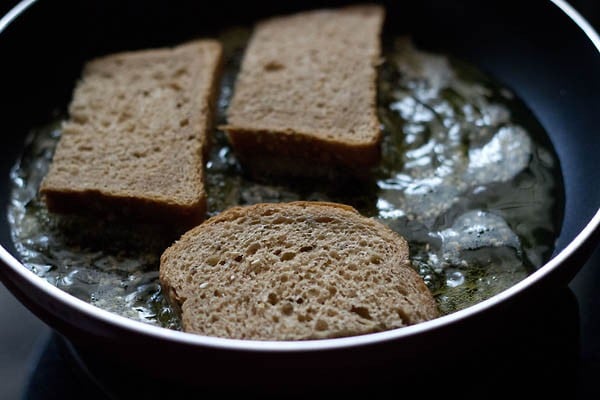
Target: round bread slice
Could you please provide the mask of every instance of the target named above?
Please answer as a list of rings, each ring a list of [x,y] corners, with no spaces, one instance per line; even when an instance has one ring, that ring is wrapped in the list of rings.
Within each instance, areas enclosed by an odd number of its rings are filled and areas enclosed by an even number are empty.
[[[160,278],[165,295],[182,312],[182,322],[184,331],[211,336],[259,340],[295,340],[342,337],[398,328],[435,318],[438,314],[436,302],[422,279],[409,265],[407,241],[381,223],[361,215],[351,207],[335,203],[315,202],[292,202],[254,205],[229,209],[190,230],[161,255]]]

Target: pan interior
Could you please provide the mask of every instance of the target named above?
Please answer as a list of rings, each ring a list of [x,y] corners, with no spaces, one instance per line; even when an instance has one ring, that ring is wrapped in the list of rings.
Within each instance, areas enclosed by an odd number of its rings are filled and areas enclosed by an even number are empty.
[[[548,135],[558,155],[563,172],[566,197],[564,222],[553,255],[565,248],[588,222],[598,209],[599,187],[588,184],[599,179],[594,157],[600,149],[599,136],[588,134],[595,131],[596,119],[589,111],[590,105],[599,103],[600,84],[596,72],[600,67],[596,50],[578,29],[550,4],[521,4],[517,2],[493,2],[482,5],[468,1],[449,5],[441,0],[405,3],[388,3],[388,35],[411,34],[420,48],[454,54],[486,71],[510,88],[526,104]],[[9,205],[10,171],[24,146],[26,136],[33,127],[44,127],[48,122],[65,115],[65,107],[83,62],[93,56],[121,50],[168,45],[199,35],[213,35],[224,27],[245,24],[264,16],[311,7],[313,3],[275,2],[264,8],[239,6],[206,11],[205,6],[181,5],[165,8],[150,3],[142,16],[137,13],[139,2],[132,1],[124,3],[50,5],[40,2],[3,34],[0,49],[8,61],[0,66],[5,112],[3,116],[7,135],[2,135],[1,153],[3,188],[0,200],[5,208]],[[18,253],[11,240],[11,226],[3,216],[0,234],[3,246],[18,258]],[[535,28],[530,24],[532,20],[538,21]],[[45,35],[27,33],[44,31]]]
[[[488,298],[521,280],[545,262],[552,254],[561,223],[563,191],[559,163],[544,130],[521,100],[510,90],[469,64],[452,57],[416,49],[409,36],[386,36],[384,40],[385,60],[379,72],[379,116],[383,126],[382,162],[363,181],[337,176],[330,180],[267,177],[251,178],[244,173],[222,132],[217,131],[206,167],[209,217],[235,205],[302,200],[333,201],[352,205],[363,214],[385,223],[409,241],[412,264],[433,292],[442,314],[448,314]],[[159,256],[181,233],[166,227],[85,216],[59,216],[48,212],[38,193],[39,185],[48,169],[54,149],[61,135],[61,121],[68,116],[58,110],[53,120],[32,130],[23,156],[13,170],[9,217],[14,242],[22,260],[27,267],[56,286],[85,301],[123,316],[179,330],[179,319],[163,298],[158,279]],[[218,37],[225,47],[225,70],[218,103],[218,125],[223,123],[250,30],[246,27],[222,30]],[[267,304],[269,299],[256,299]]]

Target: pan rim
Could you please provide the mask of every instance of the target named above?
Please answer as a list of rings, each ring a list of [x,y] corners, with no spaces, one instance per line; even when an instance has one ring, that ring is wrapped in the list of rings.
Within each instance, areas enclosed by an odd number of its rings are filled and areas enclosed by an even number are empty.
[[[54,299],[76,312],[103,323],[137,335],[144,335],[154,339],[172,342],[182,345],[196,346],[227,350],[273,352],[299,352],[333,350],[399,340],[438,329],[477,315],[502,303],[507,299],[515,296],[542,279],[575,254],[600,228],[600,207],[588,223],[566,247],[536,271],[509,288],[483,301],[458,311],[418,324],[386,331],[348,337],[299,341],[266,341],[235,339],[205,336],[154,326],[109,312],[77,298],[51,284],[28,269],[0,244],[0,260],[31,287]],[[600,53],[600,37],[590,24],[571,6],[564,0],[551,0],[551,2],[563,12],[583,31]],[[0,34],[27,9],[38,0],[22,0],[0,19]]]

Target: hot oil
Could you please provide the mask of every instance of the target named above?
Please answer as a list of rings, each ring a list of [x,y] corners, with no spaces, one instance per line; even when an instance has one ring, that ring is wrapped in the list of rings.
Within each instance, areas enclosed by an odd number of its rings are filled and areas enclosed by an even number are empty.
[[[446,314],[483,300],[518,282],[551,257],[560,227],[563,203],[562,183],[558,161],[545,133],[526,107],[514,94],[471,66],[445,56],[424,53],[414,48],[407,38],[395,38],[387,46],[379,82],[379,114],[383,129],[382,162],[370,174],[370,179],[358,181],[346,180],[323,181],[309,180],[252,180],[243,173],[222,132],[216,132],[206,169],[209,217],[232,205],[301,200],[325,200],[351,204],[363,214],[380,220],[405,237],[410,245],[412,263],[435,295],[442,313]],[[48,214],[38,195],[38,187],[49,166],[54,148],[60,136],[60,116],[56,121],[33,132],[22,158],[12,172],[13,187],[9,215],[15,245],[27,267],[60,288],[99,307],[128,317],[179,330],[179,320],[163,299],[158,281],[159,254],[172,242],[174,233],[161,226],[121,224],[117,221]],[[219,123],[223,123],[248,34],[247,30],[229,30],[220,37],[225,47],[226,63],[217,110]]]

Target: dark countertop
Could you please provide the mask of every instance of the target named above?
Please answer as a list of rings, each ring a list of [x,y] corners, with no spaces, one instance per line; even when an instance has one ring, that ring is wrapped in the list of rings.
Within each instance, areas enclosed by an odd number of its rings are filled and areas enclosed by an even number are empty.
[[[51,330],[20,304],[4,286],[0,283],[0,399],[19,399],[26,384],[27,377],[35,361],[36,351],[40,348]]]
[[[22,398],[33,399],[106,398],[102,392],[83,376],[78,374],[65,360],[61,343],[49,328],[27,310],[0,284],[0,399],[17,399]],[[567,385],[572,386],[569,398],[586,399],[600,399],[600,385],[596,382],[600,374],[600,249],[598,249],[571,283],[569,287],[576,300],[578,312],[576,320],[580,328],[574,330],[579,339],[579,343],[568,334],[556,339],[556,347],[535,353],[540,365],[555,363],[562,353],[559,346],[580,346],[573,372],[575,379]],[[593,0],[581,0],[570,2],[600,30],[600,2]],[[0,15],[4,14],[16,1],[0,0]],[[62,380],[63,384],[51,384],[57,379]],[[565,298],[569,299],[568,293]]]
[[[600,399],[600,386],[597,381],[600,376],[600,249],[595,251],[592,257],[571,283],[570,287],[576,295],[579,307],[580,321],[580,333],[581,347],[580,351],[578,389],[580,399]]]

